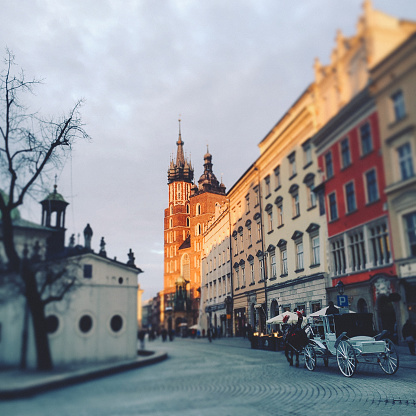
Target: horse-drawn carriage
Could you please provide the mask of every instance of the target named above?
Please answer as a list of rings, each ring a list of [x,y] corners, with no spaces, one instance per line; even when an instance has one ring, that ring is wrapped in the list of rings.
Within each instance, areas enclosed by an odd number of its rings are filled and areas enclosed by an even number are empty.
[[[357,369],[358,362],[369,362],[378,363],[383,371],[390,375],[397,372],[399,365],[399,358],[392,340],[385,338],[387,331],[376,335],[373,329],[372,313],[355,313],[353,314],[326,315],[315,318],[313,322],[307,324],[306,332],[308,336],[308,342],[303,345],[303,351],[306,368],[312,372],[316,367],[317,358],[322,358],[326,367],[330,358],[336,358],[339,369],[344,376],[351,377]]]

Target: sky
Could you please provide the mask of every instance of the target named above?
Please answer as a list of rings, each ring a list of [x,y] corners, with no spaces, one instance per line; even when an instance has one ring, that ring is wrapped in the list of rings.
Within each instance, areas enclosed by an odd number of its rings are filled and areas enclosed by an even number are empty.
[[[44,80],[30,101],[31,108],[46,116],[60,116],[70,110],[79,99],[83,99],[82,118],[91,140],[77,142],[62,169],[56,172],[58,189],[69,204],[66,219],[66,241],[73,233],[83,245],[83,230],[88,222],[93,230],[92,248],[98,252],[101,237],[105,237],[107,256],[125,262],[130,248],[135,253],[136,265],[145,272],[138,277],[145,301],[163,289],[163,226],[164,210],[168,205],[167,171],[172,155],[176,155],[179,117],[185,153],[191,158],[197,181],[203,172],[203,158],[208,146],[213,158],[213,171],[229,190],[259,154],[258,144],[314,78],[313,63],[317,56],[323,64],[328,64],[338,28],[346,36],[354,35],[357,22],[362,12],[362,0],[195,0],[1,0],[0,43],[3,59],[7,47],[14,53],[16,62],[28,76]],[[411,0],[373,0],[373,8],[403,19],[416,20],[416,3]],[[21,211],[25,219],[40,223],[41,206],[29,197]],[[52,192],[55,179],[51,177],[49,187]]]

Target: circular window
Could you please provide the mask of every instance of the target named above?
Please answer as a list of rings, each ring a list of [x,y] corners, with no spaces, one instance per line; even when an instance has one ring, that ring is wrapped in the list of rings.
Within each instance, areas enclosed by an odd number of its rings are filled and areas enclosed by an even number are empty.
[[[121,277],[120,276],[118,280],[119,284],[122,284],[123,282],[123,278]]]
[[[59,320],[57,316],[55,315],[49,315],[45,320],[47,333],[49,334],[53,334],[54,333],[58,330],[59,326]]]
[[[123,325],[123,320],[121,316],[119,315],[114,315],[111,319],[110,323],[111,329],[115,332],[116,332],[120,331]]]
[[[93,323],[91,316],[88,315],[84,315],[80,318],[79,323],[79,328],[81,332],[86,333],[90,331],[92,327]]]

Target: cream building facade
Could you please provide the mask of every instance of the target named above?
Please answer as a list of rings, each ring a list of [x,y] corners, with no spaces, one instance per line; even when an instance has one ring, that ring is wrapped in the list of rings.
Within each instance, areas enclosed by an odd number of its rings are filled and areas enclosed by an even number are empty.
[[[261,172],[262,217],[267,276],[267,294],[268,316],[272,317],[286,310],[302,310],[307,314],[320,309],[326,305],[327,268],[326,261],[326,222],[324,202],[315,194],[315,188],[321,181],[321,174],[317,168],[317,162],[310,138],[315,131],[315,114],[311,89],[307,89],[290,110],[274,127],[259,146],[262,153],[256,163]]]
[[[402,320],[401,325],[410,317],[414,323],[416,319],[416,172],[416,107],[413,100],[416,95],[416,33],[375,67],[371,73],[371,90],[375,97],[379,113],[381,143],[385,169],[387,203],[391,229],[396,231],[391,233],[392,249],[395,258],[396,272],[399,278],[401,293],[400,307]]]
[[[374,9],[370,0],[363,2],[363,12],[358,21],[355,35],[347,37],[338,31],[329,64],[323,64],[316,58],[314,65],[314,80],[259,144],[260,155],[233,186],[227,194],[230,204],[231,261],[232,267],[234,335],[243,335],[245,326],[249,325],[256,331],[262,332],[266,330],[265,320],[287,309],[302,308],[307,313],[327,305],[327,290],[333,283],[328,277],[329,273],[327,239],[327,205],[324,192],[325,175],[318,169],[315,151],[311,139],[368,85],[370,78],[370,71],[416,30],[416,23],[394,18]],[[409,263],[406,259],[403,263],[409,269]],[[412,156],[415,150],[411,147]]]
[[[214,328],[219,329],[220,336],[232,336],[232,295],[231,272],[230,245],[230,232],[229,209],[228,203],[217,203],[215,207],[215,214],[208,223],[203,242],[204,249],[201,260],[202,266],[201,303],[201,313],[199,321],[202,329],[206,332],[208,328]]]
[[[233,279],[232,283],[233,287],[234,335],[243,336],[247,327],[256,332],[265,332],[266,328],[267,304],[265,286],[265,263],[262,216],[261,175],[256,163],[250,167],[230,190],[228,194],[230,205],[231,249],[231,258]]]

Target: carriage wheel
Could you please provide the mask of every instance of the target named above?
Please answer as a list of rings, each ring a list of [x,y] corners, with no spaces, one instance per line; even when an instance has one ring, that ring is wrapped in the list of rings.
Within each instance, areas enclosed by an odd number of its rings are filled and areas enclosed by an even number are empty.
[[[357,360],[355,351],[352,345],[347,341],[343,339],[338,345],[336,352],[338,366],[342,374],[347,377],[351,377],[355,372],[357,364]]]
[[[385,341],[386,345],[385,348],[385,352],[378,354],[378,361],[380,366],[384,372],[390,375],[395,374],[399,367],[399,357],[396,350],[395,346],[391,340],[387,339]]]
[[[314,349],[311,345],[308,344],[304,349],[304,356],[305,364],[306,368],[310,371],[313,371],[316,367],[316,353]]]

